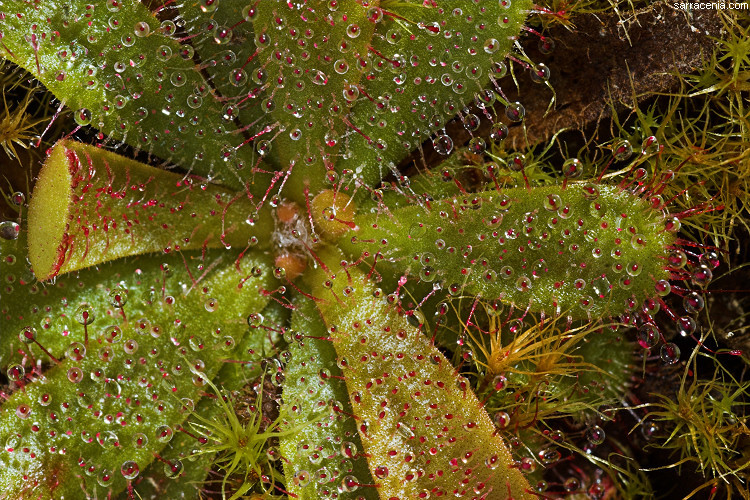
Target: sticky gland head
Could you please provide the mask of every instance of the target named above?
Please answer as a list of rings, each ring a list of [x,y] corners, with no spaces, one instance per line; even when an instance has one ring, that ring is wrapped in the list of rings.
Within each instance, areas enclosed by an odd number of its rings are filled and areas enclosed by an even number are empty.
[[[354,224],[355,206],[349,196],[340,192],[336,192],[332,190],[325,190],[316,196],[311,203],[312,218],[316,229],[320,231],[321,235],[327,239],[334,240],[348,231],[352,228]]]

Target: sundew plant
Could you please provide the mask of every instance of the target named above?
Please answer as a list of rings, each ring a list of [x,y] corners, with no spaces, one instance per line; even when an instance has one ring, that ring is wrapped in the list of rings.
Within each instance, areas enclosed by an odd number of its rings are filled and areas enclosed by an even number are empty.
[[[506,145],[510,133],[527,130],[524,104],[508,97],[523,72],[548,90],[554,112],[554,66],[530,58],[524,47],[538,45],[543,56],[554,49],[553,29],[575,29],[575,15],[635,16],[641,6],[628,1],[533,4],[530,0],[256,0],[80,1],[0,0],[0,48],[5,117],[1,123],[5,209],[0,227],[0,363],[3,375],[0,405],[0,498],[17,499],[425,499],[642,498],[673,495],[669,473],[694,476],[682,496],[749,496],[746,480],[750,431],[745,424],[746,382],[742,345],[745,300],[736,291],[708,286],[743,271],[735,234],[747,234],[749,23],[739,14],[716,14],[721,30],[696,73],[675,75],[674,89],[653,100],[634,99],[624,114],[613,108],[608,135],[597,128],[574,155],[562,129],[535,147]],[[719,325],[710,305],[728,296],[735,315]]]

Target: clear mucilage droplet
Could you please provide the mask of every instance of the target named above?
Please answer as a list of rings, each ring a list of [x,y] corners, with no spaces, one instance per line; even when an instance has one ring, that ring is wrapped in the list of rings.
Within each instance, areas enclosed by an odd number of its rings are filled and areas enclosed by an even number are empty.
[[[451,153],[453,149],[453,141],[448,135],[444,134],[439,134],[433,141],[433,147],[437,153],[443,155],[447,155]]]
[[[76,110],[74,114],[74,120],[78,125],[83,126],[91,124],[92,114],[90,110],[86,108],[81,108]]]
[[[674,364],[678,362],[680,358],[680,349],[676,344],[672,343],[667,343],[662,346],[660,352],[660,358],[664,363],[669,365]]]
[[[13,221],[2,221],[0,224],[0,238],[7,240],[16,240],[20,233],[20,225]]]
[[[628,140],[622,140],[615,143],[612,150],[614,159],[617,161],[624,161],[628,159],[632,156],[633,152],[632,146]]]
[[[534,67],[530,68],[530,72],[531,80],[536,83],[543,83],[548,81],[551,73],[548,67],[542,63],[540,63]]]

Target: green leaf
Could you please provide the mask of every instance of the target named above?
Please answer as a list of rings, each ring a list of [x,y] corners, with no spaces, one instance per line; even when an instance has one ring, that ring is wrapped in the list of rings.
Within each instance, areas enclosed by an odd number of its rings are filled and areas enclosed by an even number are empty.
[[[528,0],[467,2],[460,0],[369,3],[365,5],[314,0],[299,2],[268,1],[258,5],[231,0],[160,6],[153,15],[143,4],[130,0],[93,4],[75,0],[61,7],[15,1],[6,3],[6,15],[1,22],[5,56],[30,71],[65,104],[72,108],[79,123],[95,126],[114,140],[121,140],[225,185],[264,196],[286,189],[286,197],[303,203],[306,188],[315,194],[328,184],[339,184],[352,194],[361,184],[372,186],[392,171],[401,159],[437,132],[444,155],[452,150],[452,140],[440,129],[465,105],[475,100],[487,108],[499,98],[494,90],[486,90],[493,74],[511,49],[532,2]]]
[[[105,261],[142,253],[233,247],[245,248],[269,241],[263,236],[274,230],[270,214],[257,215],[251,194],[232,192],[194,177],[184,176],[158,169],[95,147],[62,140],[51,151],[36,183],[29,207],[29,257],[35,276],[43,281],[60,274],[92,266]]]
[[[332,268],[336,272],[319,270],[310,277],[313,291],[334,345],[346,384],[369,466],[382,498],[403,500],[436,496],[484,495],[488,498],[535,498],[520,470],[514,467],[511,455],[469,384],[427,338],[382,298],[372,295],[375,288],[356,267]],[[348,485],[356,491],[359,486],[355,481]]]
[[[165,472],[162,462],[152,463],[134,484],[133,488],[139,499],[146,500],[200,498],[200,492],[216,485],[217,481],[209,473],[217,456],[207,453],[195,453],[200,449],[201,439],[190,424],[202,421],[217,421],[222,417],[223,409],[213,398],[202,398],[182,428],[187,427],[188,433],[179,431],[160,453],[161,457],[171,462],[181,460],[183,464],[190,463],[178,480],[169,477]],[[252,332],[244,336],[231,353],[231,359],[221,367],[214,380],[219,383],[227,393],[231,394],[261,376],[263,360],[274,351],[273,343],[279,339],[280,326],[288,322],[288,314],[277,302],[270,302],[263,310],[262,330],[260,325],[251,326]],[[131,500],[130,492],[126,491],[120,494],[120,500]],[[272,333],[264,335],[266,327]]]
[[[268,257],[245,257],[240,263],[245,272],[238,272],[234,265],[237,254],[206,252],[205,256],[185,254],[183,263],[166,266],[154,259],[128,268],[134,283],[123,307],[113,307],[111,301],[103,298],[72,308],[65,357],[43,372],[27,365],[25,378],[15,364],[8,369],[19,388],[3,404],[0,416],[0,443],[4,443],[4,461],[11,465],[0,473],[0,487],[14,498],[78,498],[82,490],[93,496],[118,492],[154,459],[178,429],[188,413],[183,409],[197,402],[202,393],[203,380],[194,370],[213,377],[247,331],[246,314],[261,310],[268,300],[270,276]],[[97,271],[90,270],[80,279],[81,287],[97,287]],[[171,476],[190,463],[164,463]],[[252,267],[264,270],[258,277],[249,273]],[[61,305],[52,301],[49,305],[56,309]]]
[[[355,500],[380,498],[372,480],[349,402],[345,383],[341,378],[341,372],[336,363],[336,353],[326,331],[314,302],[309,300],[298,300],[292,321],[292,329],[287,335],[292,339],[289,347],[290,359],[286,369],[283,396],[285,409],[290,418],[289,426],[299,422],[312,422],[297,433],[280,439],[280,447],[287,479],[287,489],[294,498],[314,500],[330,498],[331,492],[340,492],[338,498]],[[352,488],[347,485],[353,478],[363,487]]]
[[[391,264],[390,269],[404,269],[416,281],[439,284],[452,295],[469,294],[502,301],[518,308],[554,315],[564,314],[579,319],[616,316],[632,309],[658,294],[655,282],[669,279],[667,260],[676,236],[666,228],[674,225],[673,218],[650,206],[649,201],[616,186],[590,183],[569,183],[565,189],[560,186],[507,189],[459,196],[396,209],[386,214],[367,215],[353,218],[358,228],[341,237],[339,247],[356,260],[360,255]]]
[[[351,193],[361,184],[373,186],[393,170],[400,160],[436,132],[477,94],[489,106],[498,98],[493,91],[484,92],[498,63],[504,59],[520,29],[531,2],[519,1],[513,3],[446,1],[436,3],[420,2],[386,2],[360,5],[313,1],[297,3],[271,2],[252,8],[248,15],[253,24],[258,52],[252,63],[258,62],[271,83],[265,93],[264,109],[273,109],[265,122],[269,127],[278,125],[279,134],[263,149],[270,148],[269,159],[280,170],[295,170],[289,182],[292,198],[306,185],[314,194],[327,185],[338,184]],[[255,129],[263,130],[263,120]]]
[[[3,56],[28,70],[67,106],[73,110],[76,121],[83,125],[91,124],[113,140],[122,141],[202,175],[210,177],[236,188],[245,188],[245,182],[237,170],[238,162],[252,163],[253,151],[249,148],[237,149],[245,140],[235,124],[224,118],[222,99],[210,93],[210,87],[191,57],[195,50],[188,44],[180,44],[173,21],[159,22],[143,3],[131,0],[113,0],[98,2],[73,1],[62,5],[39,2],[12,1],[4,3],[4,16],[1,22]]]
[[[363,87],[350,116],[349,144],[339,168],[362,172],[363,183],[372,186],[386,175],[397,172],[395,168],[403,158],[433,136],[439,153],[446,155],[452,153],[453,141],[445,132],[444,125],[471,101],[488,108],[502,100],[496,92],[499,88],[493,78],[500,68],[522,26],[532,2],[523,0],[509,2],[452,0],[433,2],[418,1],[410,2],[380,2],[382,16],[368,50],[369,58]],[[488,114],[488,119],[499,123],[499,118]]]
[[[0,308],[0,319],[4,335],[0,336],[0,366],[4,371],[12,360],[19,362],[28,354],[34,359],[45,359],[50,355],[61,360],[70,343],[72,334],[80,328],[77,318],[79,308],[87,305],[95,307],[94,314],[101,321],[115,320],[130,324],[155,312],[154,305],[160,303],[171,293],[193,293],[200,288],[201,279],[217,268],[238,266],[245,276],[262,273],[266,279],[270,274],[269,259],[262,257],[240,260],[236,252],[190,252],[122,259],[63,275],[48,283],[36,282],[25,257],[27,232],[21,231],[15,240],[0,240],[0,251],[6,283]],[[172,283],[176,290],[168,293],[164,283]],[[98,325],[92,336],[102,333]]]

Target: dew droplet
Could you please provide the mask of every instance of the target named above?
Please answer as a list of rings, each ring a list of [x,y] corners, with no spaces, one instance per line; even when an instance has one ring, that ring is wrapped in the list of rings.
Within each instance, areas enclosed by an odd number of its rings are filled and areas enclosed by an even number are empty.
[[[74,112],[74,119],[77,124],[81,126],[85,126],[91,124],[92,115],[91,111],[87,108],[80,108]]]
[[[586,438],[589,442],[594,445],[598,445],[603,443],[606,437],[605,431],[601,427],[597,425],[593,425],[587,429],[586,434]]]
[[[500,143],[507,138],[509,134],[508,126],[501,122],[498,122],[493,124],[490,128],[489,134],[489,138],[496,144]]]
[[[260,140],[256,145],[256,150],[259,156],[264,157],[268,155],[271,151],[272,146],[270,141],[264,140]]]
[[[650,349],[656,346],[659,342],[660,338],[659,333],[657,329],[652,323],[647,323],[639,328],[637,336],[639,344],[645,349]]]
[[[225,45],[231,42],[233,35],[232,29],[226,26],[217,26],[213,32],[213,38],[215,43],[219,45]]]
[[[669,217],[664,220],[664,229],[669,232],[674,233],[678,232],[681,227],[681,223],[679,218],[675,217]]]
[[[384,479],[388,477],[389,473],[389,471],[388,467],[384,466],[380,465],[382,466],[377,466],[374,470],[374,474],[376,478],[380,479]]]
[[[9,198],[10,203],[15,206],[22,206],[25,202],[25,196],[23,192],[18,191],[13,193],[12,193]]]
[[[297,486],[303,488],[309,484],[311,479],[311,475],[308,471],[304,470],[299,470],[295,472],[295,473],[292,479],[293,483]]]
[[[145,37],[149,35],[150,31],[150,27],[148,23],[142,21],[137,23],[136,23],[134,27],[134,32],[136,36],[141,37]]]
[[[37,330],[33,327],[29,326],[25,326],[19,333],[18,337],[21,342],[28,344],[32,343],[36,340],[37,336]]]
[[[86,347],[82,343],[76,342],[72,342],[69,346],[66,351],[66,357],[74,361],[81,361],[86,355]]]
[[[11,221],[2,221],[0,224],[0,238],[7,240],[15,240],[18,238],[20,231],[20,226],[18,223]]]
[[[130,480],[135,479],[139,475],[140,469],[137,463],[131,460],[123,462],[120,468],[121,473],[125,479]]]
[[[188,343],[189,343],[191,349],[195,352],[199,352],[203,350],[206,346],[205,342],[204,341],[201,337],[195,336],[191,336]]]
[[[539,451],[538,456],[543,465],[549,466],[561,459],[562,455],[557,449],[553,448],[545,448]]]
[[[127,302],[128,298],[128,290],[121,285],[117,285],[110,291],[109,295],[110,303],[113,307],[118,308],[123,308]]]
[[[702,297],[696,292],[692,292],[683,297],[683,306],[688,314],[692,314],[700,312],[704,307],[704,301]]]
[[[562,172],[565,177],[574,179],[580,177],[583,172],[583,164],[579,159],[575,158],[569,158],[563,163]]]
[[[553,39],[548,36],[540,38],[538,45],[539,50],[541,54],[547,55],[553,52],[555,47],[555,43]]]
[[[113,476],[110,471],[106,469],[102,469],[97,475],[97,481],[101,487],[108,487],[112,484]]]
[[[354,475],[349,475],[344,477],[341,483],[340,488],[342,492],[350,492],[348,493],[354,492],[358,489],[359,485],[358,479]]]
[[[697,325],[695,321],[692,317],[688,316],[683,316],[677,319],[677,323],[678,331],[682,337],[686,337],[693,334],[697,330]]]
[[[370,22],[377,23],[383,20],[384,15],[382,9],[378,7],[372,7],[367,10],[367,18]]]
[[[716,269],[720,264],[720,258],[718,253],[712,250],[702,253],[699,257],[699,264],[706,267],[710,269]]]
[[[671,284],[666,280],[660,280],[655,283],[655,290],[658,295],[663,297],[668,295],[671,291]]]
[[[134,448],[138,449],[142,449],[148,445],[148,439],[146,435],[142,433],[136,433],[133,437],[133,444]]]
[[[678,362],[680,357],[680,349],[676,344],[672,343],[667,343],[661,346],[660,353],[660,358],[664,363],[669,365],[674,364]]]
[[[344,97],[347,102],[353,102],[357,100],[360,94],[358,86],[351,84],[346,84],[342,92]]]
[[[559,195],[552,193],[547,196],[543,202],[543,205],[546,210],[553,212],[555,212],[560,209],[562,205],[562,201]]]
[[[68,380],[72,383],[80,383],[83,378],[83,373],[80,367],[71,367],[67,372],[67,376]]]
[[[191,95],[187,97],[187,104],[191,109],[195,109],[199,108],[202,104],[204,99],[200,96],[196,95]]]
[[[525,109],[520,102],[516,102],[508,105],[505,110],[505,114],[508,119],[515,122],[519,122],[523,120],[525,115]]]
[[[323,71],[319,70],[314,70],[307,74],[311,81],[316,85],[323,86],[328,83],[328,77]]]
[[[507,378],[503,375],[498,375],[493,378],[492,384],[495,390],[498,391],[504,390],[507,384]]]
[[[672,267],[676,269],[681,269],[686,265],[687,261],[687,257],[685,253],[681,250],[677,249],[669,253],[667,257],[667,263]]]
[[[443,155],[447,155],[451,153],[453,149],[453,141],[447,134],[441,134],[436,136],[433,140],[433,147],[437,153]]]
[[[500,429],[504,429],[508,427],[510,423],[510,417],[508,413],[503,411],[496,412],[493,417],[493,420],[496,426]]]
[[[612,149],[613,153],[613,156],[616,161],[624,161],[630,158],[633,153],[632,146],[629,141],[625,140],[620,140],[614,144]]]
[[[649,136],[643,141],[641,149],[643,155],[648,155],[653,154],[659,151],[660,147],[657,138],[654,136]]]
[[[161,443],[166,443],[170,442],[173,436],[173,431],[171,427],[167,425],[160,425],[156,430],[155,435],[157,440]]]
[[[163,468],[165,476],[171,479],[176,479],[182,472],[184,467],[181,460],[176,460],[170,463],[165,463]]]
[[[138,351],[139,346],[138,342],[132,339],[129,339],[124,342],[123,347],[124,352],[128,354],[133,354]]]
[[[550,77],[550,70],[547,66],[541,63],[530,69],[531,80],[536,83],[543,83],[548,81]]]
[[[600,193],[599,189],[596,184],[592,183],[593,182],[589,182],[583,185],[582,194],[585,199],[590,201],[594,201],[599,197]]]
[[[357,454],[358,450],[356,444],[347,441],[342,443],[340,448],[340,452],[342,456],[350,458],[354,458]]]
[[[481,121],[477,115],[471,113],[464,116],[462,120],[465,129],[472,132],[478,130],[481,124]]]
[[[483,47],[484,51],[488,54],[492,54],[496,52],[500,47],[499,41],[497,39],[493,38],[489,38],[484,42]]]
[[[691,279],[692,283],[700,287],[705,287],[710,283],[713,278],[713,274],[710,268],[706,266],[700,266],[693,271]]]
[[[171,73],[170,78],[170,82],[173,86],[177,87],[181,87],[187,82],[187,78],[184,72],[179,70]]]
[[[479,155],[483,153],[486,149],[486,142],[480,137],[475,137],[470,140],[468,146],[469,152]]]
[[[356,24],[350,24],[349,26],[348,24],[346,31],[347,35],[351,38],[356,38],[360,35],[361,31],[360,27]]]
[[[77,322],[83,325],[89,325],[94,321],[95,317],[94,311],[93,307],[86,303],[81,303],[76,310],[74,316]]]
[[[13,364],[8,367],[6,372],[9,380],[15,382],[22,380],[25,376],[25,370],[23,366],[19,364]]]

